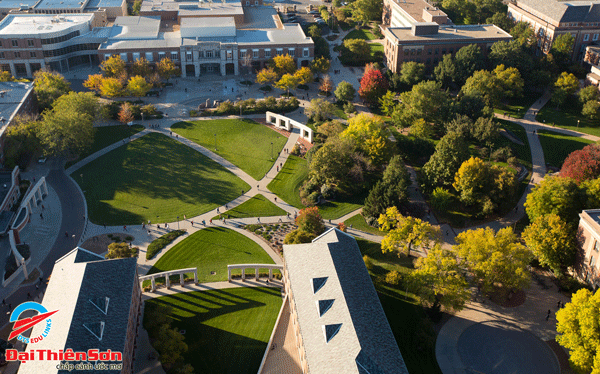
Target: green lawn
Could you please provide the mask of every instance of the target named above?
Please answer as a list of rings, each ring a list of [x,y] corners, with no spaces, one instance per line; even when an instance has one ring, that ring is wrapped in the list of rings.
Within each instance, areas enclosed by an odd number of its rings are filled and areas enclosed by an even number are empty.
[[[227,281],[227,264],[257,263],[274,264],[273,260],[257,243],[245,236],[230,229],[219,227],[209,227],[194,233],[174,246],[158,260],[147,274],[151,274],[170,270],[194,267],[198,267],[198,282]],[[241,270],[232,271],[233,274],[241,274]],[[212,271],[217,273],[211,276]]]
[[[320,213],[323,219],[337,219],[356,210],[361,208],[363,205],[365,196],[361,195],[361,196],[354,197],[347,201],[333,201],[318,205]]]
[[[299,195],[299,190],[308,175],[308,166],[306,160],[292,155],[290,155],[283,167],[274,179],[268,184],[267,188],[289,204],[299,209],[303,209],[304,208]]]
[[[381,303],[405,362],[408,370],[412,374],[441,374],[435,355],[435,343],[436,337],[430,320],[414,294],[406,291],[406,287],[402,283],[394,288],[384,283],[385,275],[390,271],[397,271],[407,276],[413,270],[412,258],[404,256],[399,257],[392,253],[383,254],[379,243],[372,242],[361,239],[356,239],[362,254],[369,257],[373,265],[370,273],[375,285]]]
[[[494,145],[494,148],[509,146],[520,163],[531,169],[532,165],[531,151],[527,136],[525,129],[521,126],[512,122],[504,120],[497,120],[495,121],[499,122],[501,127],[509,131],[521,141],[523,145],[516,144],[504,136],[499,136]]]
[[[172,326],[180,330],[185,330],[184,340],[189,349],[184,355],[184,362],[191,364],[195,373],[246,374],[253,374],[257,372],[274,326],[282,303],[280,290],[276,288],[236,288],[180,293],[148,300],[144,306],[147,314],[159,305],[169,306],[173,312],[169,314]],[[148,332],[152,340],[158,336],[157,331],[153,330]]]
[[[343,223],[349,228],[351,224],[354,229],[359,230],[365,232],[381,236],[385,236],[385,233],[381,231],[377,228],[371,227],[373,226],[368,225],[363,216],[359,213],[348,219]]]
[[[536,117],[537,121],[567,129],[581,132],[596,136],[600,136],[600,121],[596,120],[591,120],[581,115],[581,105],[575,96],[567,99],[566,103],[562,107],[557,109],[553,103],[549,102],[540,110]]]
[[[82,167],[71,175],[81,187],[85,194],[90,220],[95,223],[111,225],[138,224],[150,220],[155,223],[170,222],[184,215],[191,217],[207,212],[238,197],[242,190],[247,191],[251,187],[220,165],[190,148],[167,136],[156,133],[151,133],[141,138],[122,146]]]
[[[107,126],[97,127],[95,133],[93,142],[90,148],[86,152],[82,152],[77,159],[67,162],[65,168],[67,168],[90,155],[108,146],[131,136],[143,130],[145,126],[139,125],[128,126],[126,125],[117,125],[113,126]]]
[[[274,161],[285,145],[287,138],[265,126],[251,120],[239,119],[220,119],[216,120],[204,120],[189,122],[180,122],[171,126],[174,132],[214,152],[216,143],[217,153],[257,180],[262,179],[267,172],[273,166]]]
[[[260,194],[254,196],[249,200],[232,209],[225,212],[225,217],[234,218],[262,217],[271,216],[277,216],[286,215],[286,211],[280,208]],[[217,220],[221,216],[216,216],[212,218]]]
[[[494,112],[504,115],[506,112],[510,117],[517,118],[522,118],[526,112],[539,98],[542,94],[531,92],[526,92],[522,97],[517,99],[513,98],[509,100],[505,103],[501,103],[498,107],[494,108]]]
[[[384,47],[382,44],[378,43],[371,43],[369,44],[371,51],[371,62],[378,62],[383,61],[385,55],[384,54]]]
[[[539,130],[538,133],[539,139],[543,149],[545,162],[560,169],[566,157],[572,152],[595,142],[585,139],[566,135],[551,131],[543,130]]]
[[[351,39],[374,40],[378,38],[372,33],[370,29],[362,29],[356,30],[356,29],[347,34],[347,35],[344,39],[344,40]]]

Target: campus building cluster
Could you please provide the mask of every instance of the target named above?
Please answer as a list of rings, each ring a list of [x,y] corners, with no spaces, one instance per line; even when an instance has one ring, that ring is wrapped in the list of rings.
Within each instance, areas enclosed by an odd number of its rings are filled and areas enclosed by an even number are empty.
[[[472,44],[477,44],[486,55],[493,44],[499,41],[508,41],[512,39],[511,35],[494,25],[454,25],[444,12],[423,0],[384,0],[383,20],[384,48],[387,67],[394,72],[398,72],[403,62],[412,61],[423,63],[430,68],[436,66],[446,54],[454,55],[460,48]]]
[[[0,23],[0,69],[11,72],[14,77],[31,77],[35,71],[46,67],[63,73],[81,64],[97,65],[112,55],[119,55],[127,64],[143,57],[152,63],[168,56],[181,68],[183,76],[200,76],[204,74],[239,75],[244,69],[256,70],[265,66],[266,61],[279,54],[289,54],[302,66],[307,66],[314,56],[314,45],[312,39],[306,36],[298,23],[283,24],[273,7],[262,6],[262,1],[223,0],[222,2],[206,2],[144,1],[139,16],[127,17],[113,13],[115,19],[108,24],[106,17],[95,12],[86,12],[51,14],[8,14]]]
[[[50,318],[52,320],[48,338],[27,346],[26,352],[46,350],[53,352],[65,351],[70,348],[75,352],[87,352],[93,348],[103,352],[121,352],[122,362],[109,362],[120,368],[116,370],[92,371],[111,373],[131,373],[133,369],[134,351],[140,319],[141,291],[138,279],[136,258],[130,258],[106,260],[101,256],[81,248],[76,248],[56,261],[43,299],[42,304],[49,312],[57,310]],[[59,370],[59,364],[66,364],[58,360],[34,360],[21,363],[19,374],[60,373],[68,371]],[[30,337],[41,336],[47,328],[47,323],[38,323],[33,327]]]

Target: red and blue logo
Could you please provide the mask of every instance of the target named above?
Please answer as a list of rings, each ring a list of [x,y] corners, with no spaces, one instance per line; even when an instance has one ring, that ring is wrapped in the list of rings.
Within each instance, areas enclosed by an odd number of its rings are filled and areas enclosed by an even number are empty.
[[[10,322],[14,322],[13,329],[8,338],[10,340],[16,337],[18,340],[27,344],[40,342],[48,335],[52,325],[52,321],[49,317],[58,311],[57,310],[50,312],[40,304],[36,302],[25,302],[15,308],[10,317]],[[40,336],[28,338],[23,336],[22,334],[41,322],[45,322],[46,326],[43,332]],[[37,311],[39,314],[35,316],[21,319],[19,318],[23,312],[29,311],[30,310]]]

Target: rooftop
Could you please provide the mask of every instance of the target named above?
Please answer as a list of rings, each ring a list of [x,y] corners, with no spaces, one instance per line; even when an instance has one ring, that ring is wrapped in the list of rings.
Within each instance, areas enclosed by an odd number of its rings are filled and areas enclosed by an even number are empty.
[[[49,311],[59,310],[52,317],[52,326],[48,338],[28,348],[57,350],[71,348],[75,351],[85,351],[94,348],[104,351],[108,349],[115,351],[123,351],[133,290],[136,280],[136,258],[109,260],[80,248],[76,248],[60,259],[56,261],[42,304]],[[21,364],[19,374],[57,373],[57,361],[45,361],[35,360]],[[37,336],[43,332],[45,325],[39,324],[33,327],[31,336]],[[103,373],[114,373],[114,371],[103,371]],[[100,329],[100,322],[104,323]],[[100,339],[95,335],[100,335]]]
[[[313,43],[311,38],[305,35],[300,25],[295,23],[283,24],[283,29],[248,30],[248,29],[237,30],[237,42],[240,44],[264,43],[283,44],[302,44],[304,43],[309,44]]]
[[[40,0],[0,0],[0,8],[7,9],[20,9],[22,5],[27,7],[28,8],[32,7]]]
[[[124,1],[125,0],[89,0],[87,4],[85,9],[88,10],[103,8],[118,7],[120,7]]]
[[[10,123],[17,110],[26,97],[31,91],[33,88],[33,83],[25,82],[0,82],[0,136],[3,134],[6,128]]]
[[[284,257],[294,303],[296,307],[299,328],[306,354],[306,358],[311,374],[349,373],[408,373],[402,357],[370,277],[366,269],[357,244],[354,238],[336,229],[330,229],[308,244],[284,245]]]
[[[22,14],[8,15],[0,21],[0,35],[40,35],[51,34],[57,32],[92,21],[94,14],[88,13],[81,14],[66,14],[56,15],[34,14]]]
[[[395,4],[396,4],[413,18],[417,22],[424,22],[423,15],[423,11],[426,9],[431,14],[435,16],[444,16],[447,14],[445,12],[423,0],[393,0]]]
[[[512,39],[512,36],[495,25],[463,25],[459,26],[440,26],[437,33],[425,35],[413,35],[411,27],[393,28],[386,28],[390,35],[395,38],[398,43],[415,41],[416,42],[460,42],[471,41],[474,43],[487,39],[492,40],[504,39],[508,40]]]
[[[244,23],[236,26],[240,29],[265,29],[276,28],[277,26],[273,17],[273,16],[277,16],[277,12],[273,7],[261,6],[255,7],[248,7],[244,9]]]
[[[243,15],[244,13],[240,0],[214,1],[189,1],[159,0],[155,1],[147,0],[142,3],[141,12],[166,11],[178,11],[179,16],[187,16],[206,17]]]
[[[36,10],[45,9],[83,9],[85,6],[88,0],[40,0],[38,4],[35,7]]]
[[[111,30],[110,38],[125,40],[131,40],[142,39],[157,38],[160,27],[160,16],[121,16],[116,18],[112,27]]]
[[[557,22],[596,22],[600,21],[600,1],[589,1],[572,0],[568,1],[550,0],[517,0],[517,6],[523,6],[543,15]]]

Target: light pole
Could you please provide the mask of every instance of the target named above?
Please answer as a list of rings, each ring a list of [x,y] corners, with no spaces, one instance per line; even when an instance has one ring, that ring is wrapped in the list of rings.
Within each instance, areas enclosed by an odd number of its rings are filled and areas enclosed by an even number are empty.
[[[83,183],[83,174],[80,174],[82,185]]]
[[[580,121],[581,120],[577,120],[577,129],[579,127]]]
[[[179,216],[177,216],[178,229],[179,231]]]
[[[271,142],[271,159],[273,159],[273,142]]]
[[[214,134],[215,140],[215,151],[217,151],[217,135],[216,133]]]

